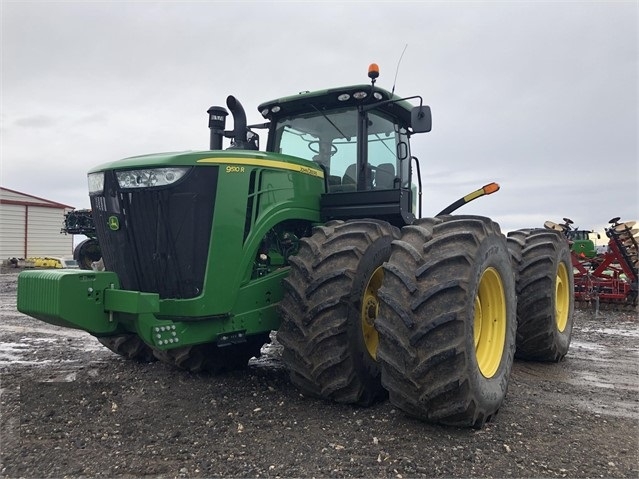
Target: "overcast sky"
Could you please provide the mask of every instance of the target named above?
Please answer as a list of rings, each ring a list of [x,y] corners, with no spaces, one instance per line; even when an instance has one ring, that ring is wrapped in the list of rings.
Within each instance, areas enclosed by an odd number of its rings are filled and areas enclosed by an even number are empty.
[[[481,214],[499,221],[504,232],[570,216],[580,227],[602,229],[613,216],[639,220],[638,139],[638,1],[566,2],[327,2],[144,2],[90,1],[45,2],[1,0],[1,186],[80,208],[88,207],[86,171],[97,164],[143,153],[208,149],[207,107],[222,104],[231,93],[246,107],[249,123],[264,121],[257,111],[258,103],[303,91],[368,82],[367,67],[373,61],[381,67],[377,85],[391,90],[398,61],[406,44],[396,83],[396,93],[405,96],[420,94],[433,110],[433,131],[413,137],[412,152],[420,159],[424,184],[423,216],[432,216],[452,201],[493,180],[501,184],[501,191],[467,205],[457,213]]]

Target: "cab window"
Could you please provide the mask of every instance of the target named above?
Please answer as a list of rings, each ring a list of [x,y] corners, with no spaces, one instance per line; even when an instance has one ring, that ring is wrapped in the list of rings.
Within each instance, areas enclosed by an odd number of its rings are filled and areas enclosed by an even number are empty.
[[[275,127],[274,151],[315,162],[323,166],[328,175],[329,191],[333,192],[346,191],[355,191],[357,183],[357,135],[358,113],[355,108],[325,112],[318,111],[289,118],[279,119]],[[407,132],[388,118],[376,112],[368,112],[368,165],[365,189],[390,189],[409,186],[409,157]]]

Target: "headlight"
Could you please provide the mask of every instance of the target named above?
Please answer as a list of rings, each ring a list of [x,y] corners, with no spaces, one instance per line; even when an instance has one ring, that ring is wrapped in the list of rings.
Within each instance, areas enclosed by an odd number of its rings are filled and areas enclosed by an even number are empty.
[[[92,173],[88,174],[88,186],[89,194],[98,194],[103,192],[104,188],[104,175],[103,171],[98,173]]]
[[[116,175],[120,188],[142,188],[166,186],[176,182],[187,173],[190,167],[169,167],[167,168],[141,169],[135,170],[116,171]]]

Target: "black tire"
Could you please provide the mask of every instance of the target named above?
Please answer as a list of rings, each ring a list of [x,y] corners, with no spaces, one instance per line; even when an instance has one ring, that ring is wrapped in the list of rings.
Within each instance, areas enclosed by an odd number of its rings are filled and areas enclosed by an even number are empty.
[[[246,368],[250,359],[261,355],[261,347],[270,341],[269,334],[259,334],[246,337],[246,342],[242,343],[219,347],[216,343],[208,343],[165,350],[154,350],[155,357],[164,363],[194,373],[206,372],[214,374]]]
[[[81,269],[92,270],[92,262],[96,262],[100,260],[101,256],[101,250],[97,239],[90,238],[79,243],[74,250],[73,256]]]
[[[508,233],[508,244],[516,274],[518,302],[517,310],[518,326],[517,330],[516,357],[521,359],[558,362],[567,354],[570,344],[573,324],[574,296],[573,269],[568,241],[558,232],[546,229],[525,229]]]
[[[399,230],[386,222],[374,220],[353,220],[348,222],[334,221],[314,229],[312,236],[301,240],[299,253],[290,258],[291,270],[284,283],[285,294],[278,307],[282,321],[276,337],[283,347],[282,358],[289,372],[291,380],[304,394],[343,403],[367,406],[387,395],[381,384],[379,367],[375,359],[378,339],[374,324],[378,309],[377,290],[381,285],[383,270],[381,266],[389,258],[391,241],[399,236]]]
[[[130,333],[115,336],[101,337],[97,338],[100,343],[115,353],[127,359],[145,363],[157,360],[154,356],[152,348],[145,343],[137,334]]]
[[[379,292],[381,307],[376,324],[380,339],[378,358],[382,373],[382,383],[389,392],[391,402],[406,413],[425,421],[449,425],[480,427],[496,414],[505,397],[515,349],[516,313],[515,280],[505,239],[496,223],[487,218],[474,216],[444,216],[439,218],[423,219],[402,229],[401,239],[393,242],[391,257],[386,265],[383,285]]]

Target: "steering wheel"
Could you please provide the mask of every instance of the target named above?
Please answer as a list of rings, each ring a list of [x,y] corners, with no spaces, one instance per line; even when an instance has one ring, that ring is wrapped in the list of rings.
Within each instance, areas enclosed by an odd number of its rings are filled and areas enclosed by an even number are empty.
[[[317,139],[313,141],[309,142],[308,146],[311,151],[317,154],[320,154],[319,147],[320,147],[320,143]],[[330,155],[332,156],[337,152],[337,148],[335,144],[331,144],[331,150]]]

